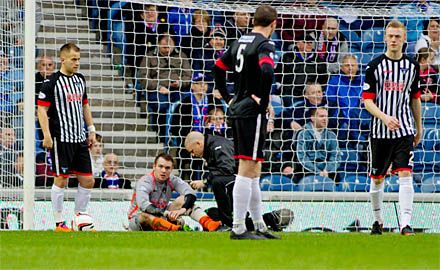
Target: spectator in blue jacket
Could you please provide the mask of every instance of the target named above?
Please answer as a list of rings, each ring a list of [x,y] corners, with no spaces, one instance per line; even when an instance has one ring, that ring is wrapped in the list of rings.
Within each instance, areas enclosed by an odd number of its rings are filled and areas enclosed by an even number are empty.
[[[339,75],[334,75],[330,78],[326,92],[329,111],[329,128],[333,129],[337,132],[339,141],[343,143],[350,141],[353,147],[360,140],[366,141],[368,136],[367,132],[360,132],[364,129],[360,126],[362,122],[360,120],[361,114],[360,110],[364,110],[361,103],[362,88],[364,77],[359,72],[359,67],[356,56],[351,54],[347,54],[342,57],[341,71]]]
[[[177,36],[176,41],[177,39],[177,44],[180,44],[181,38],[185,35],[189,34],[191,30],[192,14],[193,10],[189,8],[183,7],[173,7],[168,10],[167,16],[168,18],[167,20]],[[184,4],[189,4],[193,1],[189,0],[180,0]]]
[[[14,112],[18,100],[23,99],[23,74],[22,70],[14,70],[10,69],[9,58],[0,50],[0,114],[1,118],[6,117],[6,119],[0,119],[1,120],[8,120],[7,116],[8,117]]]
[[[294,170],[297,175],[298,179],[308,175],[317,175],[331,178],[336,182],[338,182],[337,171],[340,161],[339,151],[337,138],[335,134],[327,128],[328,120],[328,113],[326,108],[322,107],[312,109],[311,118],[310,116],[311,121],[305,125],[304,130],[299,133],[296,151],[299,164],[298,169]]]

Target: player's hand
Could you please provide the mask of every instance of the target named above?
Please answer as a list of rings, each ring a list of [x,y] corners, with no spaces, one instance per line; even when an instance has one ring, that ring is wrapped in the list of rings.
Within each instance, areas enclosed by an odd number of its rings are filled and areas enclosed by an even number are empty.
[[[254,99],[257,104],[260,105],[261,98],[257,97],[257,96],[253,94],[252,93],[251,98]]]
[[[302,128],[302,126],[295,121],[291,121],[290,126],[292,130],[296,132],[297,131],[301,130]]]
[[[421,130],[419,131],[418,129],[417,132],[414,136],[413,147],[416,147],[419,143],[421,139],[423,131]]]
[[[400,128],[400,124],[398,119],[397,118],[392,116],[386,115],[386,116],[384,120],[385,125],[392,131],[394,131]]]
[[[89,132],[88,138],[87,142],[88,140],[88,146],[90,147],[97,142],[96,139],[96,133],[94,132]]]
[[[51,149],[53,148],[53,141],[51,137],[49,136],[45,136],[43,140],[42,146],[44,147],[42,148]]]
[[[204,188],[205,186],[202,180],[195,180],[197,181],[192,181],[190,182],[190,186],[194,189],[198,190]]]
[[[167,218],[171,220],[172,221],[174,221],[178,219],[178,218],[186,213],[186,209],[184,208],[182,208],[178,210],[169,211],[169,214],[168,212]]]
[[[167,95],[170,93],[169,89],[163,86],[161,88],[160,86],[159,92],[160,94]]]

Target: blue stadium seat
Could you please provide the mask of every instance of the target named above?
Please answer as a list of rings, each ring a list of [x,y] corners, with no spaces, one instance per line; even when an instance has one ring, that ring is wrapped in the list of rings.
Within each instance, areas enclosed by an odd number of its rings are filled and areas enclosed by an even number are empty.
[[[341,154],[341,158],[340,165],[338,171],[349,172],[356,172],[358,173],[367,172],[367,165],[365,161],[362,161],[361,156],[358,151],[353,149],[347,148],[341,148],[340,150]]]
[[[350,50],[354,50],[353,49],[360,51],[362,42],[361,43],[361,39],[359,36],[356,31],[350,30],[346,28],[340,26],[339,30],[340,32],[347,40],[348,41]]]
[[[327,177],[312,175],[303,178],[299,181],[298,185],[299,191],[326,191],[330,192],[337,191],[337,189],[336,185],[333,180]]]
[[[440,127],[438,128],[431,128],[424,126],[424,131],[420,145],[424,151],[439,151],[440,149]]]
[[[370,182],[369,178],[367,174],[348,173],[344,175],[344,178],[339,185],[343,188],[343,191],[356,192],[368,192],[370,188]]]
[[[424,124],[432,124],[437,125],[437,128],[440,128],[440,106],[433,103],[428,102],[424,102],[423,106],[422,107],[422,119]]]
[[[414,166],[413,171],[416,172],[431,173],[440,172],[440,152],[438,151],[430,150],[432,151],[425,151],[419,148],[415,148],[417,149],[414,149]]]
[[[389,176],[385,178],[384,183],[385,181],[384,190],[386,192],[398,192],[399,190],[399,181],[398,183],[399,177],[397,176]]]
[[[265,177],[261,179],[261,190],[265,191],[269,190],[270,191],[293,191],[297,190],[291,179],[287,177],[280,174],[274,174]]]
[[[384,34],[385,32],[383,28],[372,28],[364,31],[363,31],[361,36],[362,44],[361,48],[362,52],[375,52],[384,51],[385,45],[384,38]]]
[[[422,181],[421,187],[420,189],[422,193],[432,193],[436,192],[436,193],[440,192],[440,174],[429,174],[425,176],[424,177]]]

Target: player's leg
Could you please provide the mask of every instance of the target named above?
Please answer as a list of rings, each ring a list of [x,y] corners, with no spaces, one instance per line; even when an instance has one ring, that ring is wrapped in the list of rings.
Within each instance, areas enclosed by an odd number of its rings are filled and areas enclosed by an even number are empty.
[[[217,176],[212,179],[212,188],[217,204],[219,217],[223,224],[232,227],[232,212],[233,214],[232,207],[232,189],[234,184],[234,180],[235,176],[231,175],[232,176]]]
[[[143,230],[147,230],[147,228],[152,228],[153,230],[160,231],[177,231],[179,230],[181,226],[173,224],[166,220],[147,213],[140,213],[137,219],[137,221],[142,229]]]
[[[204,229],[210,231],[210,232],[215,231],[220,228],[221,224],[221,221],[216,221],[207,215],[205,211],[203,211],[200,207],[195,205],[192,209],[190,209],[189,215],[192,219],[200,224],[203,228]]]
[[[384,185],[384,178],[389,167],[391,162],[391,157],[394,149],[393,145],[390,140],[378,139],[370,139],[370,150],[371,170],[370,175],[371,179],[370,190],[370,196],[373,214],[374,221],[371,232],[372,235],[378,235],[382,234],[383,222],[383,207]]]
[[[412,171],[413,165],[413,136],[405,136],[407,137],[402,137],[397,140],[397,145],[395,154],[393,162],[393,173],[398,172],[399,180],[399,195],[400,217],[400,230],[403,235],[410,235],[414,234],[411,225],[412,209],[414,194]]]
[[[54,182],[52,186],[51,193],[51,199],[53,207],[54,214],[54,218],[56,225],[56,231],[71,231],[66,225],[62,213],[63,209],[64,195],[65,188],[69,177],[70,164],[72,157],[72,150],[65,144],[59,143],[57,138],[53,138],[53,148],[49,151],[52,158],[52,169],[54,178]]]
[[[75,144],[75,149],[74,158],[72,162],[71,171],[76,174],[79,183],[77,192],[75,196],[75,213],[87,213],[87,207],[90,200],[92,191],[94,184],[94,179],[92,171],[91,161],[90,154],[87,143],[84,142],[79,144]]]

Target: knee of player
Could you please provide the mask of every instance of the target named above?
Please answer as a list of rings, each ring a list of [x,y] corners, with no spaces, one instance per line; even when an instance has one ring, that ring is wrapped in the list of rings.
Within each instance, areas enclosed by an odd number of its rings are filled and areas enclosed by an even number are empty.
[[[403,171],[399,171],[398,174],[399,178],[407,177],[411,177],[412,176],[412,172],[410,171],[406,171],[407,170]]]
[[[383,177],[381,178],[372,178],[372,181],[377,185],[379,185],[384,182],[384,178]]]
[[[156,217],[152,215],[147,213],[140,213],[139,217],[138,218],[138,222],[142,225],[150,225],[154,219]]]

